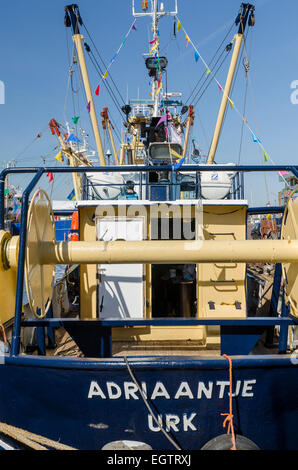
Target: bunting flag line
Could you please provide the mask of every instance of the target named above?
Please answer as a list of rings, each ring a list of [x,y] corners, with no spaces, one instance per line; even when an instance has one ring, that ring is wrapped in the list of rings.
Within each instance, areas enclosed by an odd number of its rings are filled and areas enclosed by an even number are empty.
[[[183,157],[170,147],[170,144],[169,147],[170,154],[174,156],[180,160],[184,158]]]
[[[161,83],[161,72],[159,75],[158,85],[158,89],[160,87]]]
[[[102,75],[102,79],[106,79],[108,75],[108,72],[112,64],[115,60],[120,52],[123,46],[124,46],[129,35],[132,30],[137,31],[137,28],[135,27],[136,19],[135,19],[132,25],[131,25],[122,42],[112,59],[111,59],[109,64],[103,76]]]
[[[158,46],[158,42],[154,44],[149,53],[150,56],[154,50],[155,51],[156,50]]]
[[[163,87],[161,84],[160,87],[157,89],[156,94],[157,95],[158,95]]]
[[[178,162],[173,166],[173,170],[177,170],[181,167],[185,160],[185,157],[182,156],[175,151],[171,148],[170,143],[169,145],[169,151],[171,155],[172,155],[178,159]]]
[[[198,62],[199,57],[206,69],[206,73],[207,77],[210,73],[217,84],[220,91],[226,95],[225,91],[214,75],[214,74],[210,69],[208,65],[204,59],[200,54],[198,50],[192,41],[184,28],[181,23],[178,17],[176,17],[177,23],[177,30],[178,32],[181,28],[189,39],[189,43],[193,46],[195,58],[196,62]],[[227,98],[232,109],[236,111],[243,121],[250,132],[254,134],[252,130],[248,124],[248,120],[243,116],[238,109],[235,104],[228,95]],[[264,153],[265,163],[269,160],[275,165],[276,165],[264,148],[260,140],[258,138],[256,142],[258,144]],[[234,43],[235,38],[230,42]]]

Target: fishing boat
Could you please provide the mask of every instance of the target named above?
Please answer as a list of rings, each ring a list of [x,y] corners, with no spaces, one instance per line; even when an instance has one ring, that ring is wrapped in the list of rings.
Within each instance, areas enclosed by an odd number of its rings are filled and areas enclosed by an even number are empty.
[[[130,140],[123,140],[113,166],[105,158],[84,55],[84,39],[79,28],[84,24],[76,4],[65,6],[65,26],[71,27],[80,65],[100,164],[90,161],[75,148],[76,142],[62,135],[56,121],[51,119],[51,128],[60,141],[61,151],[69,160],[69,165],[4,169],[0,178],[0,277],[2,288],[0,295],[0,316],[2,332],[0,375],[0,447],[9,448],[104,450],[297,450],[296,425],[298,414],[297,354],[291,346],[292,333],[297,327],[298,198],[296,188],[291,194],[285,207],[249,207],[244,197],[244,175],[249,172],[291,172],[297,179],[298,167],[291,165],[215,165],[214,160],[245,29],[254,25],[254,5],[242,3],[236,21],[238,30],[231,44],[232,58],[216,126],[206,164],[195,161],[199,151],[187,152],[190,131],[194,118],[194,109],[190,104],[185,110],[179,94],[162,93],[161,86],[168,59],[159,53],[159,19],[171,15],[180,29],[177,0],[173,11],[166,11],[163,3],[142,1],[141,9],[132,1],[134,18],[151,18],[153,36],[145,62],[152,83],[151,100],[132,100],[124,106],[125,124]],[[55,217],[66,210],[53,209],[49,196],[37,186],[44,174],[72,174],[76,199],[76,225],[73,239],[57,239]],[[5,227],[4,194],[6,177],[11,174],[32,174],[32,179],[23,192],[19,235],[12,235]],[[252,303],[251,278],[246,267],[256,263],[269,263],[275,266],[272,293],[267,314],[260,315]],[[69,315],[63,308],[58,315],[53,315],[53,295],[56,265],[73,267],[78,277],[70,282],[78,287],[77,307]],[[249,215],[283,213],[280,239],[247,240],[247,219]],[[75,347],[73,355],[55,353],[57,338],[66,337]],[[36,331],[37,351],[23,351],[24,334]],[[30,309],[25,311],[23,299],[25,285]],[[108,113],[104,112],[103,120],[109,126]]]

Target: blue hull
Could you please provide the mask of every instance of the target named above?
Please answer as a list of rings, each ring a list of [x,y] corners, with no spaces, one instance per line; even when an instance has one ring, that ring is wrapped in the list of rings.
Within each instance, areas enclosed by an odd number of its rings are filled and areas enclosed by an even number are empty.
[[[155,450],[174,450],[172,445],[161,432],[151,416],[132,379],[122,358],[94,360],[67,358],[47,358],[22,356],[15,358],[7,358],[5,364],[0,366],[0,405],[1,421],[80,449],[98,450],[111,441],[124,440],[133,440],[145,442]],[[209,359],[178,357],[165,358],[157,357],[130,357],[129,363],[134,374],[147,396],[150,406],[182,450],[200,449],[207,441],[227,431],[222,428],[224,417],[220,414],[229,412],[229,380],[228,361],[223,358]],[[296,431],[298,419],[298,369],[288,356],[245,356],[233,358],[233,410],[235,431],[256,443],[261,450],[298,450],[298,442]]]

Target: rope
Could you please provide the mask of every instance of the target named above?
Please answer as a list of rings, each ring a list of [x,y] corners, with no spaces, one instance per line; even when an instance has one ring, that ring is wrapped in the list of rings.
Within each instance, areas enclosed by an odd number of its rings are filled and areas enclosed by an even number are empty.
[[[0,323],[0,329],[2,330],[3,340],[5,345],[9,344],[8,343],[6,335],[5,329],[2,323]]]
[[[49,450],[48,447],[52,448],[56,450],[78,450],[74,448],[61,443],[27,431],[4,423],[0,423],[0,432],[35,450]]]
[[[224,353],[223,357],[225,357],[229,362],[229,390],[230,388],[229,395],[229,413],[221,413],[221,416],[226,416],[226,417],[223,423],[223,427],[224,429],[226,425],[228,422],[227,434],[231,434],[232,442],[232,446],[230,450],[237,450],[236,446],[236,442],[234,428],[233,422],[232,401],[232,361],[230,357]]]
[[[129,364],[126,356],[124,356],[124,360],[125,360],[128,371],[133,381],[137,387],[140,394],[153,419],[158,426],[161,431],[177,450],[182,450],[171,437],[169,433],[163,428],[159,421],[154,414],[151,407],[150,406],[145,395],[138,382],[133,373]]]

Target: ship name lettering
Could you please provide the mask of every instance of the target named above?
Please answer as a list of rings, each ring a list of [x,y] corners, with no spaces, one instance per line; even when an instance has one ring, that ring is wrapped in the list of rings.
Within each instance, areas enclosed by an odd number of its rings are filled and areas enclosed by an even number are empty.
[[[186,381],[181,382],[174,391],[174,393],[170,393],[169,388],[161,381],[157,381],[151,385],[144,382],[140,383],[144,399],[148,397],[151,400],[161,399],[172,400],[170,399],[179,400],[187,399],[194,400],[207,399],[209,400],[215,398],[224,399],[229,396],[229,381],[223,381],[199,381],[196,385],[190,384]],[[127,382],[125,381],[121,384],[113,381],[99,382],[92,380],[89,387],[88,399],[96,398],[114,400],[120,399],[131,400],[138,400],[141,398],[138,386],[133,382]],[[254,398],[254,390],[253,388],[256,383],[255,379],[237,380],[233,386],[232,397]]]

